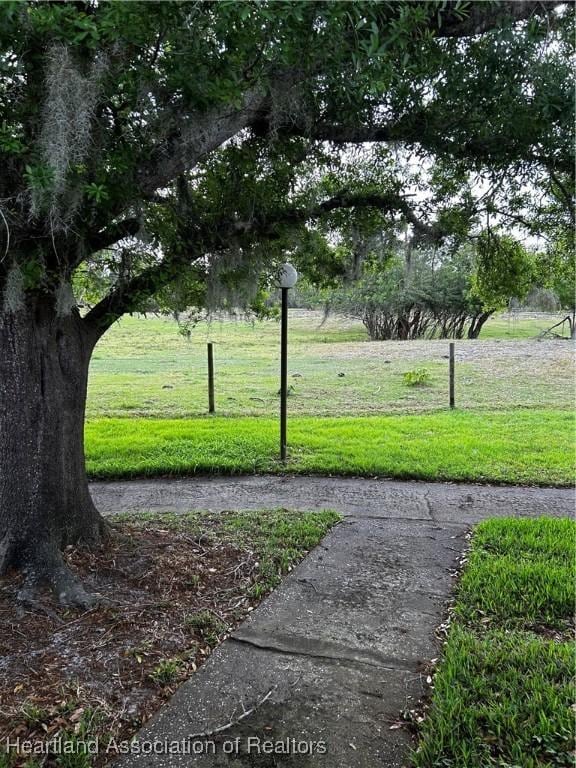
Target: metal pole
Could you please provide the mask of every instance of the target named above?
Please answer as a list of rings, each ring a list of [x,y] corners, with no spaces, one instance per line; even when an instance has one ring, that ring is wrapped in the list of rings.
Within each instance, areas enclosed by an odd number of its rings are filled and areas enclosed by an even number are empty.
[[[450,408],[453,409],[455,408],[455,354],[454,356],[455,348],[455,344],[452,342],[450,342],[449,347],[449,400]]]
[[[281,327],[281,382],[280,393],[281,397],[280,420],[280,457],[282,461],[286,460],[287,450],[287,360],[288,338],[288,288],[282,288]]]
[[[215,413],[214,385],[214,371],[213,348],[213,343],[207,343],[208,361],[208,389],[209,409],[209,413]]]

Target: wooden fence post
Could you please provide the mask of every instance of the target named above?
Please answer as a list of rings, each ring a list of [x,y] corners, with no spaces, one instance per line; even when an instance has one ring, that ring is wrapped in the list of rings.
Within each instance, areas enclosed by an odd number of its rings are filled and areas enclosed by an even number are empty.
[[[213,347],[212,343],[207,343],[208,359],[208,389],[209,409],[209,413],[215,413],[214,385],[214,370]]]
[[[454,342],[450,342],[449,347],[449,400],[450,408],[454,409],[455,407],[455,346]]]

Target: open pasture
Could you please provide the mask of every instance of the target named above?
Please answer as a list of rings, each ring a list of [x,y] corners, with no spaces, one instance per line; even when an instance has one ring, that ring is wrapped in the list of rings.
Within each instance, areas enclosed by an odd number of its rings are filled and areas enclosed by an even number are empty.
[[[279,366],[279,323],[274,320],[249,322],[225,319],[197,325],[187,340],[172,319],[127,317],[121,320],[96,348],[91,367],[87,417],[131,417],[184,418],[207,413],[207,379],[206,342],[214,342],[216,377],[216,413],[223,416],[275,416],[278,410]],[[428,411],[447,407],[448,400],[448,340],[370,342],[361,321],[330,316],[324,323],[320,312],[291,310],[289,355],[290,413],[303,416],[357,416]],[[456,340],[456,405],[463,409],[571,408],[573,400],[573,346],[567,339],[537,339],[537,333],[555,323],[555,315],[530,316],[525,319],[503,316],[490,319],[480,340]],[[424,367],[430,376],[425,385],[407,386],[403,373]]]

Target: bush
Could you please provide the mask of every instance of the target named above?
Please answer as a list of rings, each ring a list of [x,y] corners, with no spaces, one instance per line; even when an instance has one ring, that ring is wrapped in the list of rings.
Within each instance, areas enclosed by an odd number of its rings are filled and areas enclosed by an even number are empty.
[[[414,370],[405,372],[403,375],[404,384],[408,386],[415,386],[428,384],[431,380],[431,374],[424,368],[414,369]]]

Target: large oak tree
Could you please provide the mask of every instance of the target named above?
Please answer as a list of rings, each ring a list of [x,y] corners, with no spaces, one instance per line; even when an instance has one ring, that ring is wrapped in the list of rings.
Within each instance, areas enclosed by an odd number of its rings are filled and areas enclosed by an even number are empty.
[[[84,466],[83,429],[89,361],[97,341],[121,315],[142,308],[150,296],[202,306],[215,272],[229,282],[274,268],[274,255],[290,244],[290,233],[310,220],[332,215],[336,209],[369,207],[405,219],[429,234],[435,229],[420,221],[399,189],[329,190],[312,197],[298,182],[299,166],[309,174],[329,163],[329,148],[369,142],[408,146],[428,157],[498,172],[517,164],[548,169],[561,184],[571,173],[570,9],[555,2],[435,0],[427,2],[108,2],[4,2],[0,4],[0,573],[13,566],[25,572],[23,598],[44,581],[50,584],[62,602],[84,604],[90,599],[64,566],[60,552],[67,543],[102,541],[106,528],[90,497]],[[80,311],[73,293],[76,275],[104,274],[110,289],[86,312]]]

